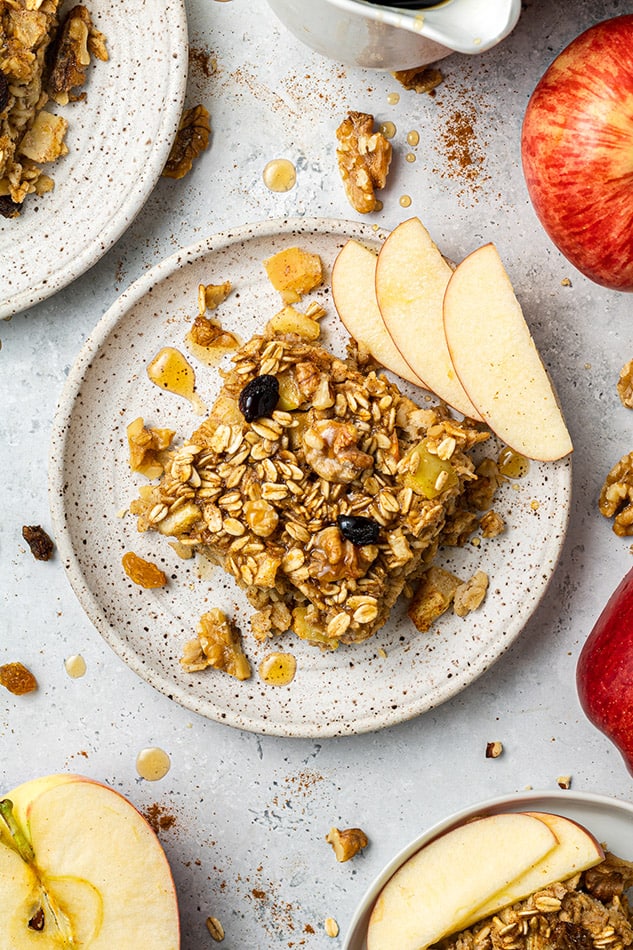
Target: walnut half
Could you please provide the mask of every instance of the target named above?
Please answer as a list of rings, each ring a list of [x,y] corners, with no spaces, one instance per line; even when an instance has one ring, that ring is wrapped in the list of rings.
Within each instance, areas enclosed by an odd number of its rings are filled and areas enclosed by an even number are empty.
[[[350,112],[336,130],[336,135],[339,142],[337,156],[340,173],[348,200],[354,209],[360,213],[368,213],[377,210],[378,205],[375,190],[384,188],[392,156],[392,145],[380,131],[374,131],[374,116],[359,112]]]
[[[200,104],[183,113],[175,139],[167,161],[163,170],[163,176],[175,179],[181,179],[191,170],[193,163],[198,156],[207,149],[211,132],[210,117],[206,108]]]

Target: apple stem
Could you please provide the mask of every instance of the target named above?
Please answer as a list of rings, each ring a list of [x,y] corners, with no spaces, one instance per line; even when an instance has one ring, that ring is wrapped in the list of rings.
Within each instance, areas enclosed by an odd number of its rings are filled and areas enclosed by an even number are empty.
[[[0,801],[0,815],[4,821],[15,844],[16,849],[18,853],[27,864],[33,865],[35,860],[34,851],[19,823],[16,819],[13,812],[13,803],[8,799],[4,799]]]

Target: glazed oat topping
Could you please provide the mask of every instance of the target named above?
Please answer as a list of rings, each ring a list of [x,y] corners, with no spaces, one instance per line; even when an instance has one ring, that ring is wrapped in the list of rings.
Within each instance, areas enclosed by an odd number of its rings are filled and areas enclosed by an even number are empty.
[[[378,202],[375,192],[385,186],[392,155],[392,146],[388,139],[379,131],[374,131],[374,116],[359,112],[351,112],[343,121],[336,131],[338,141],[337,156],[340,173],[349,203],[358,213],[369,213],[377,210]]]
[[[227,617],[223,611],[214,608],[201,616],[198,626],[197,637],[186,642],[181,664],[187,672],[195,672],[211,667],[221,670],[240,680],[248,679],[251,675],[250,664],[242,649],[240,634],[237,628]]]
[[[44,173],[41,165],[53,161],[67,153],[66,137],[68,120],[47,108],[50,98],[64,105],[71,98],[80,98],[73,91],[85,82],[87,68],[93,56],[105,61],[108,57],[104,37],[94,27],[86,7],[77,6],[60,22],[58,0],[3,0],[0,4],[0,151],[0,214],[6,217],[16,217],[27,194],[42,194],[54,187],[52,179]]]
[[[406,583],[417,579],[429,565],[443,539],[463,532],[459,499],[476,474],[468,451],[488,437],[487,431],[453,420],[443,407],[421,410],[385,377],[372,370],[360,372],[354,350],[344,361],[297,334],[277,334],[271,330],[254,337],[237,352],[208,418],[180,448],[168,453],[160,483],[144,486],[129,508],[138,518],[139,531],[156,531],[197,551],[232,574],[256,610],[252,626],[258,639],[291,629],[300,638],[325,648],[366,640],[383,625]],[[261,380],[275,379],[274,399],[259,403]],[[256,389],[257,405],[251,410],[251,393]],[[446,454],[447,438],[452,447],[449,459],[439,457]]]
[[[538,891],[525,900],[499,911],[493,916],[481,921],[470,929],[441,941],[437,946],[441,950],[621,950],[633,946],[633,930],[626,891],[633,883],[633,864],[607,853],[605,860],[596,866],[561,883],[556,883]]]

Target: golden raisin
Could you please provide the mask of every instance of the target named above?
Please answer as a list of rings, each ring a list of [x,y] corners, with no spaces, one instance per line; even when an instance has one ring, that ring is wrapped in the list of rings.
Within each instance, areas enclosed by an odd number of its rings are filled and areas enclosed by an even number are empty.
[[[19,662],[13,662],[0,666],[0,685],[4,686],[8,691],[15,695],[23,695],[32,692],[37,689],[38,684],[36,679],[29,669]]]
[[[167,581],[166,574],[153,563],[145,560],[133,552],[126,552],[122,558],[122,564],[125,572],[132,581],[142,587],[147,589],[160,588],[166,585]]]

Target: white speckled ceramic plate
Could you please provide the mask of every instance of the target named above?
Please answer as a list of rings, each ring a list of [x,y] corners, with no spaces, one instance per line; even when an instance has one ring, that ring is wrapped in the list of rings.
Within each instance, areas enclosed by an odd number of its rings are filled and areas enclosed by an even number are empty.
[[[633,806],[629,803],[598,795],[565,791],[547,791],[541,792],[521,793],[492,799],[464,809],[439,822],[412,841],[383,869],[369,887],[362,899],[352,920],[343,945],[343,950],[366,950],[367,925],[376,897],[388,880],[409,857],[434,838],[455,826],[466,822],[476,816],[505,812],[528,811],[541,811],[559,814],[578,822],[590,831],[600,842],[604,843],[619,856],[628,860],[633,860]]]
[[[0,259],[3,263],[0,284],[0,319],[34,305],[73,281],[99,260],[130,224],[157,182],[169,152],[182,111],[187,75],[187,27],[184,0],[146,0],[141,4],[115,0],[90,0],[88,5],[96,26],[107,38],[109,61],[91,65],[86,85],[87,101],[54,108],[70,121],[66,140],[70,153],[45,169],[55,179],[55,190],[41,197],[28,196],[21,217],[8,220],[0,217]]]
[[[505,485],[496,504],[510,528],[497,539],[450,552],[445,563],[466,579],[479,567],[490,573],[491,587],[483,607],[465,619],[446,614],[427,635],[417,634],[400,604],[381,633],[367,643],[324,654],[291,636],[274,644],[296,654],[298,670],[289,687],[268,686],[255,675],[245,683],[211,670],[191,675],[178,666],[184,641],[193,635],[198,616],[214,605],[225,607],[239,621],[254,669],[271,647],[256,644],[248,634],[250,610],[243,596],[219,568],[207,581],[197,577],[195,561],[180,560],[163,537],[137,533],[134,517],[121,517],[143,480],[129,472],[125,425],[141,414],[149,425],[171,427],[185,437],[200,423],[188,402],[151,384],[145,367],[164,345],[180,346],[197,308],[197,284],[230,280],[235,290],[219,310],[223,325],[245,339],[262,328],[266,320],[280,308],[279,296],[269,283],[261,262],[273,253],[294,243],[320,254],[328,269],[348,237],[355,236],[375,247],[386,236],[360,223],[305,220],[263,223],[215,236],[164,261],[126,291],[96,326],[68,378],[54,427],[50,468],[50,490],[57,542],[72,585],[88,614],[109,644],[137,673],[178,702],[202,714],[235,726],[264,733],[314,737],[370,731],[408,719],[448,699],[485,671],[514,640],[537,605],[555,568],[565,533],[570,503],[570,461],[531,465],[527,477]],[[121,554],[130,549],[161,564],[172,580],[164,590],[146,591],[132,584],[121,569]],[[312,295],[324,303],[329,314],[323,321],[325,345],[343,355],[346,337],[334,309],[327,283]],[[220,385],[216,370],[197,364],[197,391],[209,405]]]

